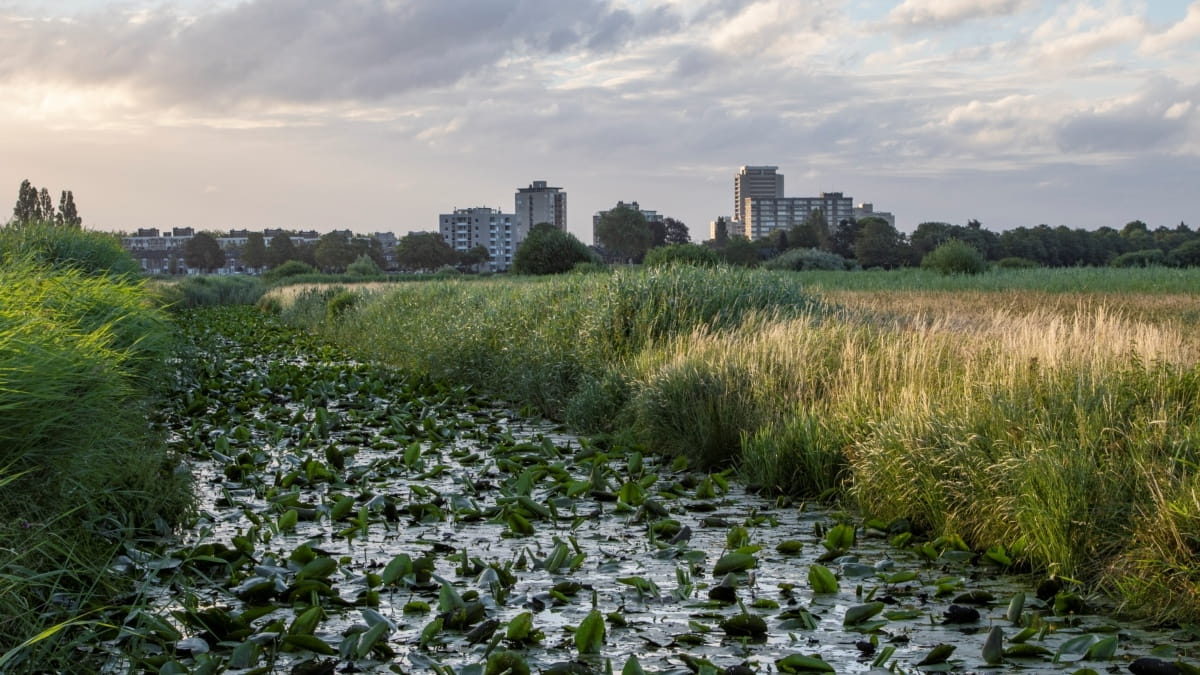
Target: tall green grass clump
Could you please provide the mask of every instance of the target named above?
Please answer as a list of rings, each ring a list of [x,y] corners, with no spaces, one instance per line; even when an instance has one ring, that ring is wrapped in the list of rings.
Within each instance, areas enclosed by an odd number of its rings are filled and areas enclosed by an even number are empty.
[[[121,246],[119,238],[114,235],[47,223],[34,222],[11,224],[0,228],[0,261],[30,260],[52,268],[74,268],[90,274],[103,274],[115,276],[139,277],[142,273],[140,266]]]
[[[175,471],[176,464],[161,439],[150,433],[146,419],[173,345],[169,325],[140,281],[105,275],[77,261],[26,252],[19,258],[8,257],[0,271],[0,484],[0,643],[6,650],[40,634],[46,628],[81,618],[93,604],[108,602],[123,588],[105,568],[129,539],[141,532],[165,533],[190,507],[189,485]],[[39,670],[72,670],[72,642],[79,633],[63,630],[19,652],[0,652],[10,668],[29,667]],[[62,227],[63,237],[75,242],[79,231]]]
[[[160,292],[168,305],[179,308],[188,308],[219,305],[255,305],[267,290],[266,284],[260,278],[247,276],[206,276],[187,277],[181,280],[164,284],[159,287]]]

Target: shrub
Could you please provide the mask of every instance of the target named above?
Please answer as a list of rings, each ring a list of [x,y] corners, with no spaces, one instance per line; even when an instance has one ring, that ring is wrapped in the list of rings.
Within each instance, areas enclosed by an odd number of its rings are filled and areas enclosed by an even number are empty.
[[[462,275],[462,271],[453,265],[443,265],[435,270],[434,275],[441,278],[460,276]]]
[[[643,264],[649,267],[659,266],[673,263],[703,266],[716,266],[719,262],[719,258],[713,249],[697,244],[684,243],[658,247],[649,250],[644,257]]]
[[[252,305],[258,302],[267,289],[264,283],[260,278],[244,276],[193,276],[162,287],[161,293],[169,305],[177,308],[235,304]]]
[[[983,254],[973,246],[959,240],[952,239],[942,244],[925,256],[921,262],[922,269],[932,270],[944,274],[977,274],[986,270],[987,264]]]
[[[775,270],[793,270],[797,271],[810,270],[828,270],[841,271],[854,269],[855,265],[852,261],[834,253],[812,248],[791,249],[763,264],[765,268]]]
[[[346,312],[354,307],[358,299],[358,295],[351,291],[344,289],[337,289],[331,297],[326,301],[326,319],[331,320],[336,319]]]
[[[1037,262],[1026,258],[1018,257],[1005,257],[996,262],[996,267],[1004,269],[1032,269],[1040,267]]]
[[[1145,249],[1126,253],[1117,257],[1111,262],[1111,266],[1120,268],[1160,266],[1166,264],[1166,256],[1162,250],[1158,249]]]
[[[362,255],[347,267],[346,272],[351,275],[368,276],[381,275],[382,271],[373,259],[366,255]]]
[[[512,271],[518,274],[543,275],[564,273],[573,269],[577,263],[595,262],[591,252],[586,246],[570,233],[551,227],[534,227],[514,255]]]
[[[1167,259],[1168,263],[1174,266],[1181,267],[1191,267],[1200,266],[1200,239],[1194,239],[1181,244],[1170,252]]]
[[[588,262],[578,262],[570,270],[572,274],[584,274],[609,273],[613,271],[613,268],[601,262],[590,261]]]
[[[313,274],[318,273],[315,268],[303,262],[294,260],[289,260],[276,267],[269,270],[262,275],[263,279],[268,282],[274,282],[284,278],[300,275]]]

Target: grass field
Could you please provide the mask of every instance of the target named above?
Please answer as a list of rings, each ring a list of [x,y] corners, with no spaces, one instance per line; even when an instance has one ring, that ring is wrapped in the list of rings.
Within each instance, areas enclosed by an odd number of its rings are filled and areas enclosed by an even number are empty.
[[[1089,588],[1114,592],[1131,612],[1192,621],[1200,618],[1200,575],[1190,542],[1200,539],[1200,505],[1192,475],[1200,445],[1200,341],[1194,332],[1200,272],[1172,270],[1024,270],[955,278],[916,271],[802,274],[673,268],[537,280],[428,283],[341,297],[334,312],[331,293],[313,290],[295,297],[283,315],[384,362],[462,384],[534,408],[585,431],[620,434],[709,468],[736,464],[747,480],[781,492],[850,502],[867,517],[904,518],[930,533],[960,535],[980,550],[997,547],[1028,567],[1087,581]]]

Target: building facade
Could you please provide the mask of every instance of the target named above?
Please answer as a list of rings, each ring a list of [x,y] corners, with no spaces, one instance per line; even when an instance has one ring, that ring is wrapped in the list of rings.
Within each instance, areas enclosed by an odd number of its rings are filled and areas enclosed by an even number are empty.
[[[517,228],[517,214],[503,213],[499,210],[486,207],[474,207],[462,209],[456,209],[451,213],[439,215],[439,234],[455,251],[464,252],[481,245],[488,249],[490,260],[487,267],[492,271],[505,271],[511,267],[514,252],[524,238]]]
[[[522,241],[533,226],[540,223],[550,223],[563,232],[567,230],[567,193],[560,188],[548,186],[546,181],[533,181],[528,188],[518,188],[515,197],[515,206],[516,224]]]
[[[764,198],[760,197],[748,197],[743,200],[742,209],[745,219],[741,226],[740,234],[751,240],[759,239],[778,229],[789,229],[804,222],[813,211],[820,209],[831,229],[840,222],[853,218],[854,212],[852,199],[839,192],[822,193],[819,197]]]
[[[752,197],[761,198],[784,198],[784,176],[778,173],[778,166],[742,166],[734,177],[734,205],[733,220],[739,224],[744,222],[743,210],[746,198]]]

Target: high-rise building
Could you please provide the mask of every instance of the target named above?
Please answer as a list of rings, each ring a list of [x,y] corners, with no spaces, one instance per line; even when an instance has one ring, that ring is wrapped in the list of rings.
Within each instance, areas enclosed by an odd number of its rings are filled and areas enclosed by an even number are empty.
[[[522,239],[534,225],[545,222],[554,225],[557,229],[567,231],[567,193],[560,188],[548,186],[546,181],[533,181],[528,188],[518,188],[515,197],[515,211],[517,228],[522,234]]]
[[[831,230],[842,221],[853,218],[853,200],[840,192],[821,193],[820,197],[765,198],[757,197],[749,197],[744,200],[743,209],[745,219],[739,232],[752,241],[765,236],[775,230],[788,229],[805,221],[811,212],[820,209]]]
[[[490,256],[489,269],[496,271],[506,270],[511,266],[514,252],[524,237],[518,238],[516,228],[517,214],[506,214],[497,209],[485,207],[475,207],[463,209],[455,209],[452,213],[439,215],[439,234],[455,251],[464,252],[481,245],[487,248]]]
[[[733,220],[740,225],[744,220],[743,211],[745,199],[749,197],[774,198],[784,198],[784,175],[777,173],[778,166],[742,166],[734,177],[734,205]]]

